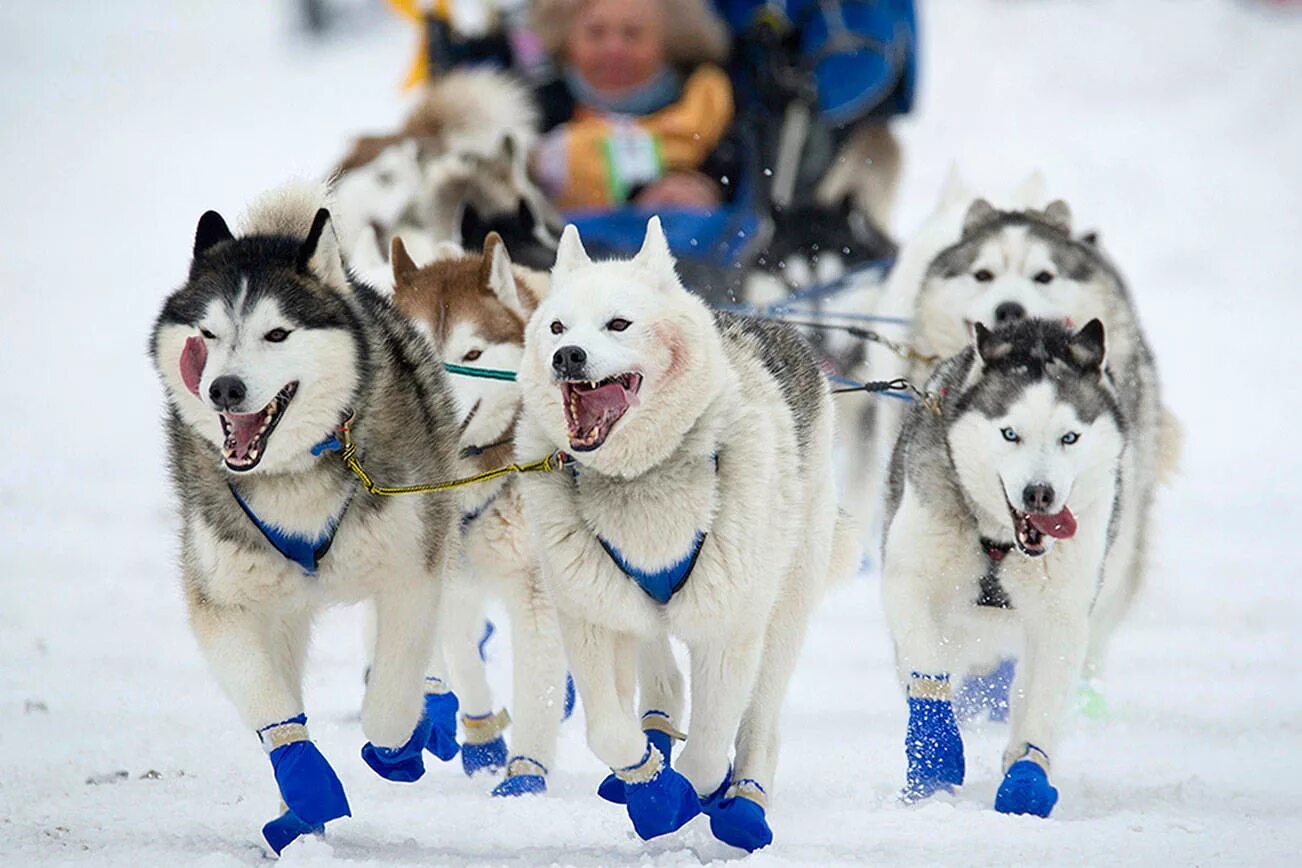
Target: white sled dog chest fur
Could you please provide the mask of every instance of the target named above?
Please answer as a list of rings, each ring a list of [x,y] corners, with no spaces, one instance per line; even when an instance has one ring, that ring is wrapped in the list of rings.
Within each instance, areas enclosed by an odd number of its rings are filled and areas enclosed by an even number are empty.
[[[904,796],[913,800],[964,783],[963,747],[951,705],[950,676],[999,650],[1020,649],[1004,778],[994,805],[1000,812],[1048,815],[1058,797],[1047,776],[1058,728],[1087,649],[1091,613],[1105,581],[1105,557],[1116,540],[1127,426],[1120,400],[1104,367],[1104,331],[1096,319],[1074,334],[1058,323],[1025,319],[991,332],[977,324],[975,345],[942,364],[927,386],[943,395],[939,413],[915,405],[893,452],[883,557],[883,596],[911,716],[905,742],[909,774]]]
[[[636,830],[645,837],[672,831],[704,807],[716,836],[752,848],[767,843],[763,812],[739,833],[726,809],[741,801],[758,806],[775,768],[779,711],[809,616],[831,575],[846,573],[856,561],[854,546],[836,507],[830,459],[833,425],[830,393],[802,339],[786,327],[713,312],[679,283],[657,219],[652,218],[642,250],[632,261],[592,263],[571,226],[563,236],[550,292],[529,323],[520,378],[525,401],[516,452],[522,458],[562,448],[574,458],[573,471],[520,481],[573,672],[587,712],[589,746],[627,784],[627,805]],[[660,766],[668,758],[650,746],[632,709],[639,644],[670,634],[686,642],[692,659],[690,736],[674,770]],[[641,708],[651,713],[681,708],[676,674],[658,678],[642,661]],[[677,814],[641,803],[644,786],[674,789]],[[728,756],[735,743],[737,762],[730,778]],[[720,789],[737,798],[718,808]]]
[[[392,500],[367,495],[336,454],[319,449],[348,417],[361,454],[374,477],[392,485],[451,476],[456,436],[450,394],[428,344],[380,295],[347,280],[321,189],[305,185],[274,192],[255,207],[238,239],[215,212],[205,214],[199,225],[189,280],[169,298],[155,327],[151,351],[168,395],[168,429],[172,474],[181,510],[181,564],[192,628],[217,680],[268,750],[287,811],[263,830],[269,844],[278,851],[296,836],[349,813],[338,778],[307,737],[302,681],[313,614],[324,603],[373,599],[380,617],[375,657],[362,708],[363,756],[376,772],[395,780],[412,780],[422,772],[424,668],[430,653],[441,578],[454,545],[455,507],[447,498]]]

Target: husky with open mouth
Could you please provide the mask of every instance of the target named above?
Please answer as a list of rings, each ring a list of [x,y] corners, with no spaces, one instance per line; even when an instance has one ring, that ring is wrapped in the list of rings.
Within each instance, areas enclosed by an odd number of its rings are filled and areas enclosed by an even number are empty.
[[[390,499],[367,494],[337,453],[341,426],[347,424],[367,469],[381,484],[396,485],[447,479],[454,473],[457,432],[451,393],[428,343],[384,297],[347,279],[321,187],[292,184],[255,204],[238,238],[216,212],[205,213],[198,224],[189,279],[166,300],[153,332],[151,354],[166,390],[171,472],[181,511],[181,568],[192,629],[219,683],[268,751],[285,808],[264,830],[267,841],[277,852],[303,832],[320,832],[326,822],[350,814],[338,777],[308,737],[302,691],[303,672],[313,615],[324,604],[371,599],[379,613],[375,655],[362,709],[363,757],[376,772],[394,781],[418,779],[430,727],[425,714],[425,667],[432,647],[439,592],[450,554],[456,551],[457,504],[448,497]]]
[[[624,805],[643,839],[672,832],[704,810],[716,838],[750,850],[772,840],[764,809],[776,767],[781,707],[811,611],[832,579],[852,571],[858,555],[850,522],[836,508],[832,460],[833,416],[830,391],[804,341],[788,326],[712,312],[680,283],[658,219],[651,218],[641,251],[630,261],[591,262],[573,226],[563,232],[550,292],[529,321],[520,373],[524,410],[515,439],[518,458],[563,449],[574,461],[567,472],[518,480],[571,666],[585,709],[590,749],[613,771],[598,793]],[[639,645],[674,635],[686,644],[691,660],[691,722],[686,745],[675,763],[669,757],[683,703],[678,676],[637,675]]]
[[[972,346],[942,364],[927,387],[940,396],[939,412],[915,403],[897,442],[891,467],[883,557],[883,597],[908,704],[906,800],[916,800],[964,783],[963,747],[951,703],[950,678],[998,650],[1019,652],[1009,743],[995,810],[1048,816],[1058,796],[1047,776],[1059,726],[1087,651],[1091,612],[1112,580],[1103,565],[1117,539],[1125,453],[1134,447],[1122,399],[1105,363],[1105,330],[1097,318],[1075,332],[1058,323],[1027,318],[991,331],[977,323]]]

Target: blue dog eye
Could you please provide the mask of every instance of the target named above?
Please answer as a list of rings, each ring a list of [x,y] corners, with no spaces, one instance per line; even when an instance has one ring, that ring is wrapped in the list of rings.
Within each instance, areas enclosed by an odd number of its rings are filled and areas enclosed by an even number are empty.
[[[1000,430],[1004,439],[1009,442],[1019,442],[1020,438],[1016,431],[1010,427],[1006,427]]]
[[[1071,445],[1075,443],[1079,440],[1079,434],[1075,432],[1069,432],[1061,437],[1061,443],[1064,445]]]

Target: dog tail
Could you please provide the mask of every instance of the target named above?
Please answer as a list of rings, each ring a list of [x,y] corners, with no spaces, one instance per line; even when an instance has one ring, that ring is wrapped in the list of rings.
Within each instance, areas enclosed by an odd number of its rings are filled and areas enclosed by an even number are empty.
[[[1178,472],[1184,439],[1183,428],[1179,421],[1167,407],[1162,407],[1159,423],[1158,444],[1157,478],[1160,483],[1166,485],[1171,483]]]
[[[273,189],[262,195],[251,205],[241,221],[241,235],[274,235],[305,238],[310,230],[318,209],[329,207],[330,189],[325,182],[309,180],[295,180]]]
[[[858,525],[846,511],[839,509],[833,533],[831,557],[829,565],[826,589],[830,590],[836,587],[855,574],[862,559],[862,548],[859,540]]]

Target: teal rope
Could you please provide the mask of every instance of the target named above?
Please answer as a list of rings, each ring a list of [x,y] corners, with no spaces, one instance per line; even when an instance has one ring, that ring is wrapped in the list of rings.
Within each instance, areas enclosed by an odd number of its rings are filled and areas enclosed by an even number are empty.
[[[452,374],[481,378],[508,381],[516,381],[517,373],[513,371],[473,367],[444,362],[444,369]]]

